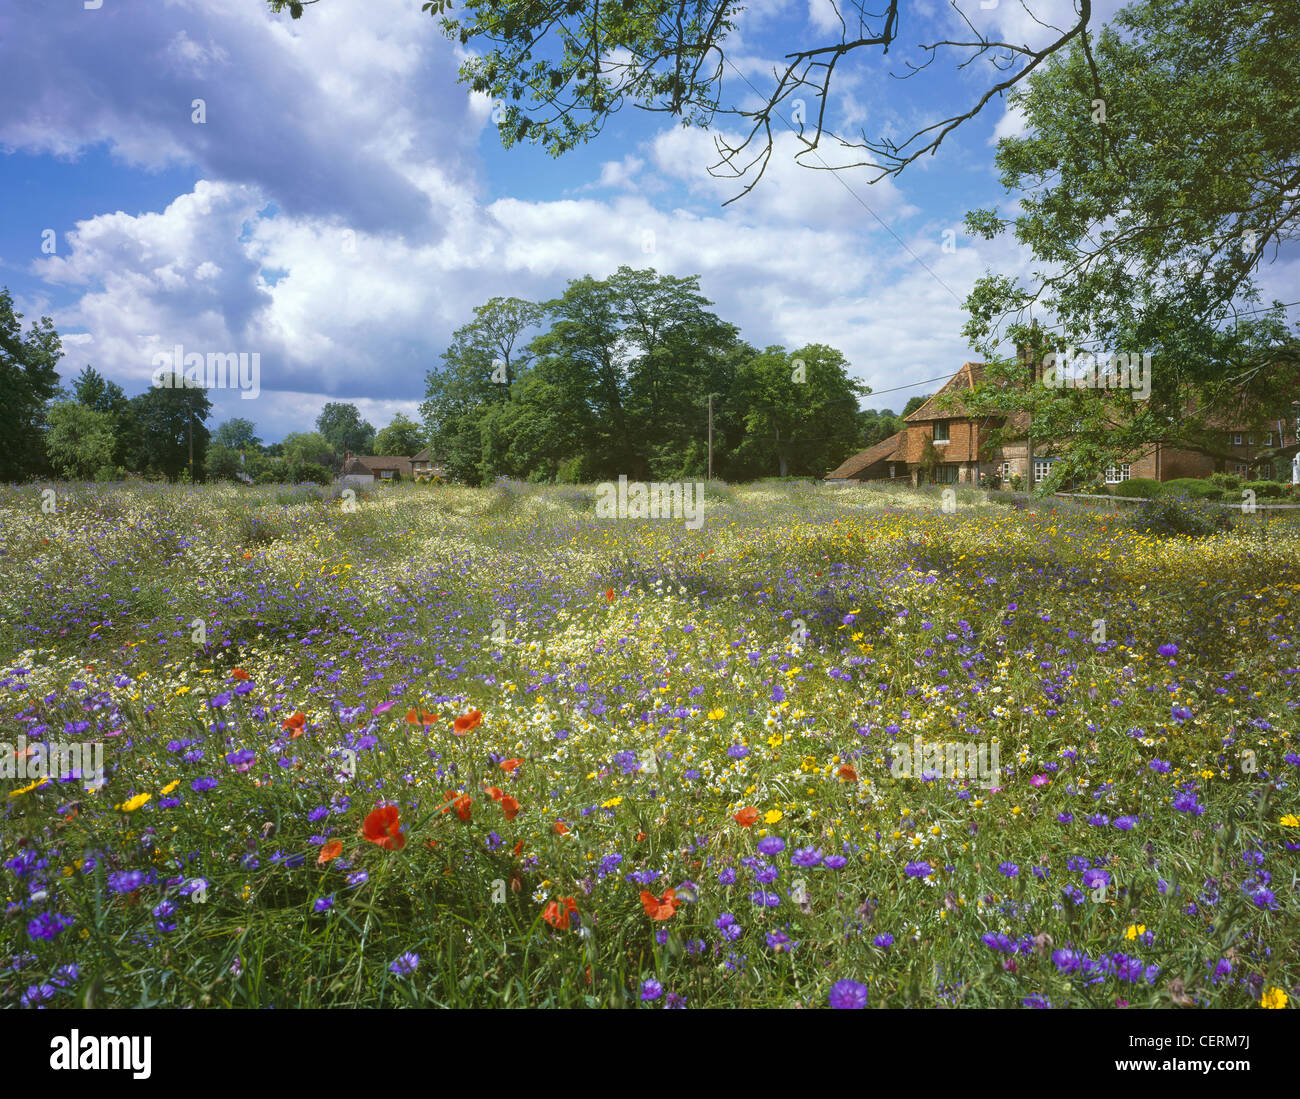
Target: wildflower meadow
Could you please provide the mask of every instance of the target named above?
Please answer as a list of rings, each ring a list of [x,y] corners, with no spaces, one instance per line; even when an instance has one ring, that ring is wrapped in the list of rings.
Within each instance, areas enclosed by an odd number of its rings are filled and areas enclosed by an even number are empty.
[[[489,489],[407,484],[355,488],[56,484],[0,487],[0,900],[0,1005],[7,1007],[342,1007],[1285,1008],[1300,998],[1296,877],[1300,862],[1300,525],[1279,521],[1194,537],[1145,530],[1128,516],[1040,501],[1015,509],[963,488],[950,509],[935,494],[775,482],[704,489],[699,523],[598,513],[596,489],[499,483]]]

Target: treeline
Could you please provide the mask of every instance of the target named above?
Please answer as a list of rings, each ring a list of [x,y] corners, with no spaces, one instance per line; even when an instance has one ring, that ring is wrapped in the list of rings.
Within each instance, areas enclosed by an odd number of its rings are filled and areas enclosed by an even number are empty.
[[[587,482],[625,475],[633,479],[671,480],[704,476],[708,460],[708,405],[713,395],[713,468],[715,477],[739,481],[763,476],[822,475],[860,445],[864,427],[857,408],[858,397],[870,390],[849,378],[843,354],[818,342],[790,352],[772,345],[760,351],[741,340],[737,327],[718,318],[700,291],[697,277],[673,277],[624,266],[607,279],[573,279],[559,298],[542,304],[497,296],[475,310],[474,319],[455,333],[439,367],[428,372],[422,414],[431,447],[451,478],[476,485],[502,475],[532,480]]]
[[[791,351],[773,345],[760,350],[743,341],[736,326],[720,319],[700,292],[697,276],[681,278],[622,267],[608,279],[572,279],[559,299],[538,303],[497,296],[475,310],[473,320],[455,333],[438,367],[427,372],[421,425],[401,414],[380,431],[364,420],[353,403],[328,402],[310,429],[264,445],[252,420],[236,416],[210,431],[211,402],[203,388],[156,386],[134,397],[87,365],[67,391],[58,382],[62,343],[47,317],[24,333],[7,290],[0,292],[0,480],[17,481],[36,476],[109,480],[133,474],[172,480],[328,481],[339,472],[348,453],[411,456],[428,447],[449,479],[479,485],[503,475],[534,481],[594,481],[626,475],[633,479],[673,480],[704,477],[708,467],[708,408],[713,402],[713,473],[736,482],[767,476],[820,476],[851,454],[902,429],[902,417],[887,409],[858,411],[858,398],[870,390],[849,378],[842,353],[819,342]],[[924,399],[912,398],[903,416]]]

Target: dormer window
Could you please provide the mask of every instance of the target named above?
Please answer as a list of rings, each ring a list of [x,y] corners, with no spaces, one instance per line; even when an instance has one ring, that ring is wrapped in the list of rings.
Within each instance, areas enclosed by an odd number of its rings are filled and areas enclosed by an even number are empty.
[[[950,441],[949,436],[949,422],[945,420],[941,421],[936,421],[934,425],[933,438],[933,443],[946,443]]]

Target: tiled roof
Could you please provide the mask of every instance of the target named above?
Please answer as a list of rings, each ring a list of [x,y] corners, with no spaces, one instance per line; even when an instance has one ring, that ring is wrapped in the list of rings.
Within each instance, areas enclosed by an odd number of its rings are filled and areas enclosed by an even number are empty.
[[[871,466],[877,463],[899,457],[906,443],[907,431],[901,431],[848,459],[838,467],[826,475],[826,479],[850,479],[856,477]]]
[[[919,408],[904,418],[909,423],[957,418],[964,416],[965,412],[960,402],[955,402],[951,409],[938,407],[937,400],[940,396],[959,390],[970,390],[982,380],[986,364],[967,362],[934,394]]]

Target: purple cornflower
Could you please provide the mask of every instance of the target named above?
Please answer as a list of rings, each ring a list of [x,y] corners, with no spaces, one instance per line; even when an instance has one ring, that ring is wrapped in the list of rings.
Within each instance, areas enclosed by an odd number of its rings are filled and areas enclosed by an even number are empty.
[[[389,971],[400,977],[406,977],[415,973],[420,963],[419,955],[409,951],[402,954],[390,964]]]
[[[882,949],[887,949],[891,948],[895,941],[893,935],[889,933],[883,933],[876,936],[873,941],[874,945]]]
[[[318,898],[314,902],[313,907],[313,911],[317,913],[327,912],[332,908],[334,901],[334,894]]]
[[[29,922],[27,930],[30,938],[48,941],[52,940],[63,930],[70,926],[75,922],[74,918],[57,913],[47,913],[41,914]]]
[[[647,978],[642,984],[640,992],[640,999],[643,1001],[654,1001],[663,995],[664,990],[662,984],[654,978]]]
[[[918,862],[909,862],[905,868],[905,874],[910,877],[919,878],[926,878],[934,872],[932,866],[927,862],[922,861]]]
[[[816,866],[823,860],[822,852],[818,849],[810,847],[796,850],[791,857],[791,862],[798,867],[811,868]]]
[[[229,753],[225,757],[228,764],[238,772],[245,772],[250,769],[256,757],[255,752],[251,749],[244,749]]]
[[[1011,862],[1007,861],[999,864],[998,868],[999,872],[1008,878],[1015,878],[1019,873],[1020,869],[1018,865]]]
[[[848,979],[842,979],[834,984],[830,990],[828,999],[830,1007],[836,1009],[863,1009],[867,1006],[868,988],[866,984]]]
[[[144,885],[147,880],[147,875],[142,871],[119,871],[108,874],[108,882],[109,888],[118,893],[130,893]]]
[[[1090,889],[1094,889],[1101,885],[1109,885],[1111,879],[1110,875],[1107,871],[1098,869],[1091,869],[1083,873],[1082,878],[1082,883],[1085,888]]]
[[[771,856],[780,853],[785,847],[785,843],[780,837],[774,836],[767,836],[760,840],[757,846],[758,851],[764,855]]]

